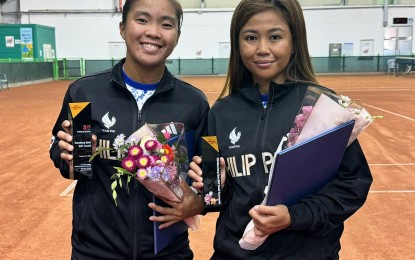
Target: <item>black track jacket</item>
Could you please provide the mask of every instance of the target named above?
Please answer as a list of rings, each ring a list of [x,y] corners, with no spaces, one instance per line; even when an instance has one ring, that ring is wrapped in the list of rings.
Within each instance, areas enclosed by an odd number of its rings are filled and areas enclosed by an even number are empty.
[[[340,249],[340,240],[343,230],[343,222],[360,208],[365,201],[372,181],[372,177],[364,155],[357,140],[347,148],[336,179],[324,187],[318,192],[289,207],[292,223],[290,228],[270,235],[262,246],[253,251],[241,249],[238,243],[243,234],[245,227],[251,219],[248,212],[251,208],[261,203],[264,197],[264,189],[268,181],[268,177],[273,155],[283,136],[288,133],[300,108],[308,85],[294,82],[280,85],[271,82],[268,103],[266,110],[262,105],[258,88],[253,86],[245,86],[238,92],[216,102],[209,112],[209,135],[217,135],[220,151],[226,162],[227,179],[223,193],[223,206],[217,223],[214,244],[215,253],[211,259],[291,259],[296,260],[307,259],[311,260],[338,259],[338,253]],[[319,86],[325,91],[332,91],[326,88]]]
[[[192,259],[193,255],[190,249],[187,232],[157,255],[153,254],[153,222],[148,219],[152,214],[152,210],[148,207],[148,203],[153,201],[151,193],[137,181],[131,181],[128,192],[124,184],[121,191],[118,186],[117,207],[112,198],[110,177],[116,172],[113,166],[120,166],[118,161],[113,160],[115,155],[109,153],[93,160],[93,179],[89,179],[84,176],[74,176],[78,181],[74,192],[73,205],[72,259]],[[124,134],[128,137],[145,123],[158,123],[179,122],[184,123],[186,130],[194,129],[196,141],[202,135],[206,128],[209,105],[205,95],[199,90],[187,83],[176,78],[166,69],[158,87],[155,92],[145,103],[141,111],[139,111],[136,101],[125,85],[122,73],[123,59],[112,68],[114,69],[79,79],[70,85],[64,98],[63,105],[58,118],[52,132],[55,137],[61,128],[61,123],[68,118],[68,102],[91,102],[92,114],[92,133],[98,136],[98,147],[112,147],[114,139],[118,134]],[[60,159],[60,151],[57,137],[52,143],[50,151],[51,158],[63,177],[68,178],[69,174],[67,163]]]

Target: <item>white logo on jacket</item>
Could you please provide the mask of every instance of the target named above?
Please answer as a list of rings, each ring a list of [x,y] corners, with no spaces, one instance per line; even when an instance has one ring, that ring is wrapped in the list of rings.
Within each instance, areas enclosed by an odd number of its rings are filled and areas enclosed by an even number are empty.
[[[239,148],[240,146],[235,144],[237,143],[235,142],[238,142],[241,136],[241,132],[239,130],[236,134],[236,126],[231,132],[229,136],[230,140],[233,145],[234,146],[229,146],[229,149]]]
[[[107,129],[102,129],[102,132],[110,132],[114,133],[115,131],[116,130],[112,130],[108,129],[115,125],[116,121],[116,118],[113,116],[110,120],[109,113],[108,111],[102,118],[102,121],[104,125]]]
[[[115,125],[116,121],[116,118],[114,116],[110,119],[108,114],[110,113],[108,112],[102,117],[102,121],[107,129],[108,129],[114,125]]]

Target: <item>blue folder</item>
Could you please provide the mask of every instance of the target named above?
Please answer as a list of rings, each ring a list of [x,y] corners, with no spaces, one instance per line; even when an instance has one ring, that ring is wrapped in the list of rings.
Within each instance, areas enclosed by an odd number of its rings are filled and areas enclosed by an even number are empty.
[[[161,223],[157,222],[153,222],[154,240],[154,254],[158,254],[161,251],[172,242],[179,236],[188,230],[187,224],[183,221],[180,221],[168,227],[163,229],[158,229]],[[153,195],[153,202],[158,205],[167,206],[163,201]],[[157,212],[153,210],[153,215],[157,216],[161,215]]]
[[[336,177],[341,162],[355,122],[353,120],[336,127],[310,139],[283,150],[276,154],[271,169],[271,173],[267,195],[266,204],[271,205],[283,204],[288,206],[293,204],[307,196],[315,193],[325,185]]]

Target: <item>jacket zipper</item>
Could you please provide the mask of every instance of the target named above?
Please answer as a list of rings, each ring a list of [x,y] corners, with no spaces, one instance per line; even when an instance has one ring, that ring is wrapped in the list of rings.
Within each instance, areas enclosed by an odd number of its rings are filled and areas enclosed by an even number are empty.
[[[262,111],[261,116],[261,120],[264,120],[267,108],[263,108]]]
[[[134,191],[138,188],[138,185],[134,180],[132,185],[133,185],[132,189],[134,193],[133,196],[132,201],[133,199],[132,206],[132,210],[131,210],[133,221],[133,225],[132,252],[132,259],[137,259],[138,252],[139,250],[137,246],[137,235],[136,237],[137,229],[137,219],[136,214],[137,214],[135,205],[137,204],[137,192]],[[138,128],[134,130],[137,130],[140,126],[141,128],[142,111],[138,107],[137,101],[135,99],[129,90],[121,85],[121,84],[116,83],[119,85],[129,93],[137,108],[137,124],[133,125],[134,128]]]
[[[139,125],[141,122],[142,115],[141,114],[141,109],[140,111],[139,109],[137,118],[138,120]]]
[[[267,112],[269,111],[269,107],[272,106],[272,102],[274,94],[274,89],[270,87],[270,94],[268,98],[267,104],[265,108],[263,108],[261,118],[261,122],[259,134],[260,138],[260,141],[258,146],[258,150],[261,151],[262,151],[262,147],[266,137],[265,136],[263,133],[264,129],[264,125],[265,125],[268,119],[267,116]],[[262,174],[261,175],[260,187],[265,187],[266,182],[268,182],[268,178],[269,177],[265,178],[265,167],[264,169],[264,173]],[[265,196],[264,190],[263,189],[262,192],[262,200]],[[267,174],[271,174],[270,172]]]
[[[136,222],[137,218],[135,217],[136,213],[136,209],[135,204],[137,203],[136,194],[138,192],[134,192],[133,196],[133,200],[131,213],[133,218],[133,231],[132,237],[133,235],[132,242],[132,259],[136,259],[137,257],[138,251],[136,243],[137,239],[136,238],[136,228],[137,224]],[[141,118],[141,112],[138,107],[137,102],[131,93],[126,87],[114,80],[113,80],[117,85],[125,91],[129,93],[136,106],[138,111],[137,116],[138,126],[140,126]],[[135,191],[135,182],[133,182],[133,191]],[[135,125],[133,125],[133,127],[138,127]]]
[[[259,127],[258,136],[259,142],[257,142],[257,149],[259,157],[260,159],[262,156],[262,152],[261,154],[262,149],[261,149],[263,145],[264,139],[265,138],[263,134],[264,128],[264,126],[266,122],[266,116],[268,109],[269,105],[267,104],[268,105],[264,108],[262,108],[260,125]],[[264,186],[264,176],[265,172],[264,171],[261,175],[259,185],[260,183],[260,188]],[[261,190],[262,200],[264,197],[264,190]]]
[[[138,200],[137,195],[138,197],[137,192],[134,192],[133,199],[133,250],[133,259],[137,259],[138,250],[137,245],[137,231],[136,233],[137,221],[135,220],[139,219],[136,217],[137,211],[135,206]],[[143,124],[142,121],[143,117],[143,113],[142,112],[148,103],[150,99],[154,98],[154,96],[159,94],[160,92],[158,93],[155,91],[152,96],[151,96],[145,101],[141,110],[138,107],[136,100],[133,98],[136,104],[138,112],[137,115],[137,119],[138,125],[140,128]],[[134,190],[138,188],[138,183],[134,182]],[[162,92],[163,92],[168,90],[163,90]]]

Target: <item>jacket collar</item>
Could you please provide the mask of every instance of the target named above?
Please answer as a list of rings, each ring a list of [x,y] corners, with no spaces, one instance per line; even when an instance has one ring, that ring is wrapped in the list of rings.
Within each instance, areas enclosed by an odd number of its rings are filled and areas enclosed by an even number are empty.
[[[111,75],[111,81],[125,88],[126,88],[126,86],[122,72],[122,67],[125,61],[125,58],[123,58],[113,67]],[[158,93],[174,88],[173,80],[173,76],[168,70],[166,66],[164,72],[164,73],[160,81],[160,84],[155,93]]]
[[[278,84],[276,83],[271,81],[269,88],[269,92],[271,104],[276,102],[283,96],[287,93],[294,90],[296,88],[298,83],[296,82],[290,81],[292,82],[286,82],[282,84]],[[259,89],[257,85],[255,83],[254,85],[250,84],[246,84],[240,89],[239,93],[243,98],[247,100],[247,101],[256,105],[262,106]]]
[[[126,87],[123,76],[122,71],[122,65],[124,64],[125,60],[125,58],[123,58],[113,67],[111,75],[111,81],[116,83],[121,86]]]

